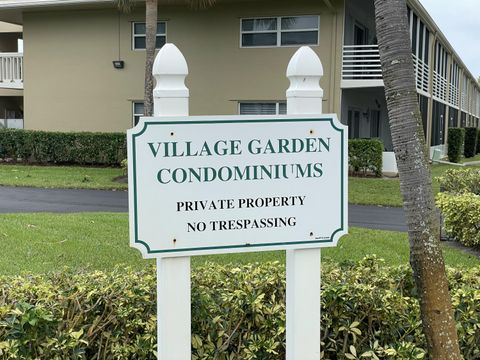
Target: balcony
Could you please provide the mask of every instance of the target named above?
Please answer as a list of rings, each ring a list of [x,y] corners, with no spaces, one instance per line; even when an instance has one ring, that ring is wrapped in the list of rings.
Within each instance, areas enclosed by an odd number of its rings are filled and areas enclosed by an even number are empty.
[[[382,76],[380,59],[378,45],[344,45],[343,50],[342,76],[341,87],[345,89],[350,88],[383,87],[384,85]],[[412,54],[413,61],[416,80],[416,88],[419,93],[426,96],[430,96],[429,91],[429,73],[430,69],[428,65],[416,56]],[[433,84],[435,96],[438,91],[437,97],[446,102],[446,79],[434,75],[434,80]]]
[[[0,53],[0,88],[9,89],[23,89],[23,53]]]
[[[381,66],[378,45],[343,45],[342,77],[341,88],[383,87],[384,86],[382,78]]]

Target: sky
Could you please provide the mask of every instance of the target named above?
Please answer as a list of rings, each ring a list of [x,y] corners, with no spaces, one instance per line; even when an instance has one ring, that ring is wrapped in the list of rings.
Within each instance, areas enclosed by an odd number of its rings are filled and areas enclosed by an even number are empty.
[[[426,9],[467,67],[477,80],[480,75],[480,0],[419,0]]]

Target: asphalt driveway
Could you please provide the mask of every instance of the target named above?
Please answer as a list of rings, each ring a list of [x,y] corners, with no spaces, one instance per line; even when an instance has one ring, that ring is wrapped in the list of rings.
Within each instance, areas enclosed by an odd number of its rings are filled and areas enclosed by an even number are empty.
[[[0,213],[43,212],[124,212],[128,212],[128,195],[126,191],[80,190],[76,189],[47,189],[16,187],[0,187]],[[374,206],[349,205],[349,222],[350,226],[397,231],[407,231],[404,214],[403,208],[394,208]]]

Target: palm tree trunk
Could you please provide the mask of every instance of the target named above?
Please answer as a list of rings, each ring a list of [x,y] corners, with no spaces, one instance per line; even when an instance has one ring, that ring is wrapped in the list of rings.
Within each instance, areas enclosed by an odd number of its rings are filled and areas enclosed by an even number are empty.
[[[145,73],[144,108],[144,116],[152,116],[153,112],[153,85],[154,79],[152,74],[152,70],[155,57],[155,52],[157,25],[157,15],[158,7],[157,0],[146,0],[146,52]]]
[[[407,19],[407,6],[405,0],[374,0],[378,42],[392,139],[399,171],[401,191],[407,220],[410,245],[410,260],[420,301],[423,329],[427,342],[427,348],[430,358],[435,360],[452,359],[461,359],[457,335],[443,257],[439,240],[439,223],[435,208],[431,184],[431,176],[428,162],[428,158],[415,85],[415,78]]]

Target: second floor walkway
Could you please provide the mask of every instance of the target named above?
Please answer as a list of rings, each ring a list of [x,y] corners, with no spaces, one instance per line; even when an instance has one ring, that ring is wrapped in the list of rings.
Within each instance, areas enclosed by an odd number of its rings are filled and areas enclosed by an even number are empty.
[[[23,53],[0,53],[0,88],[13,89],[23,89],[23,77],[24,73],[23,64]]]

